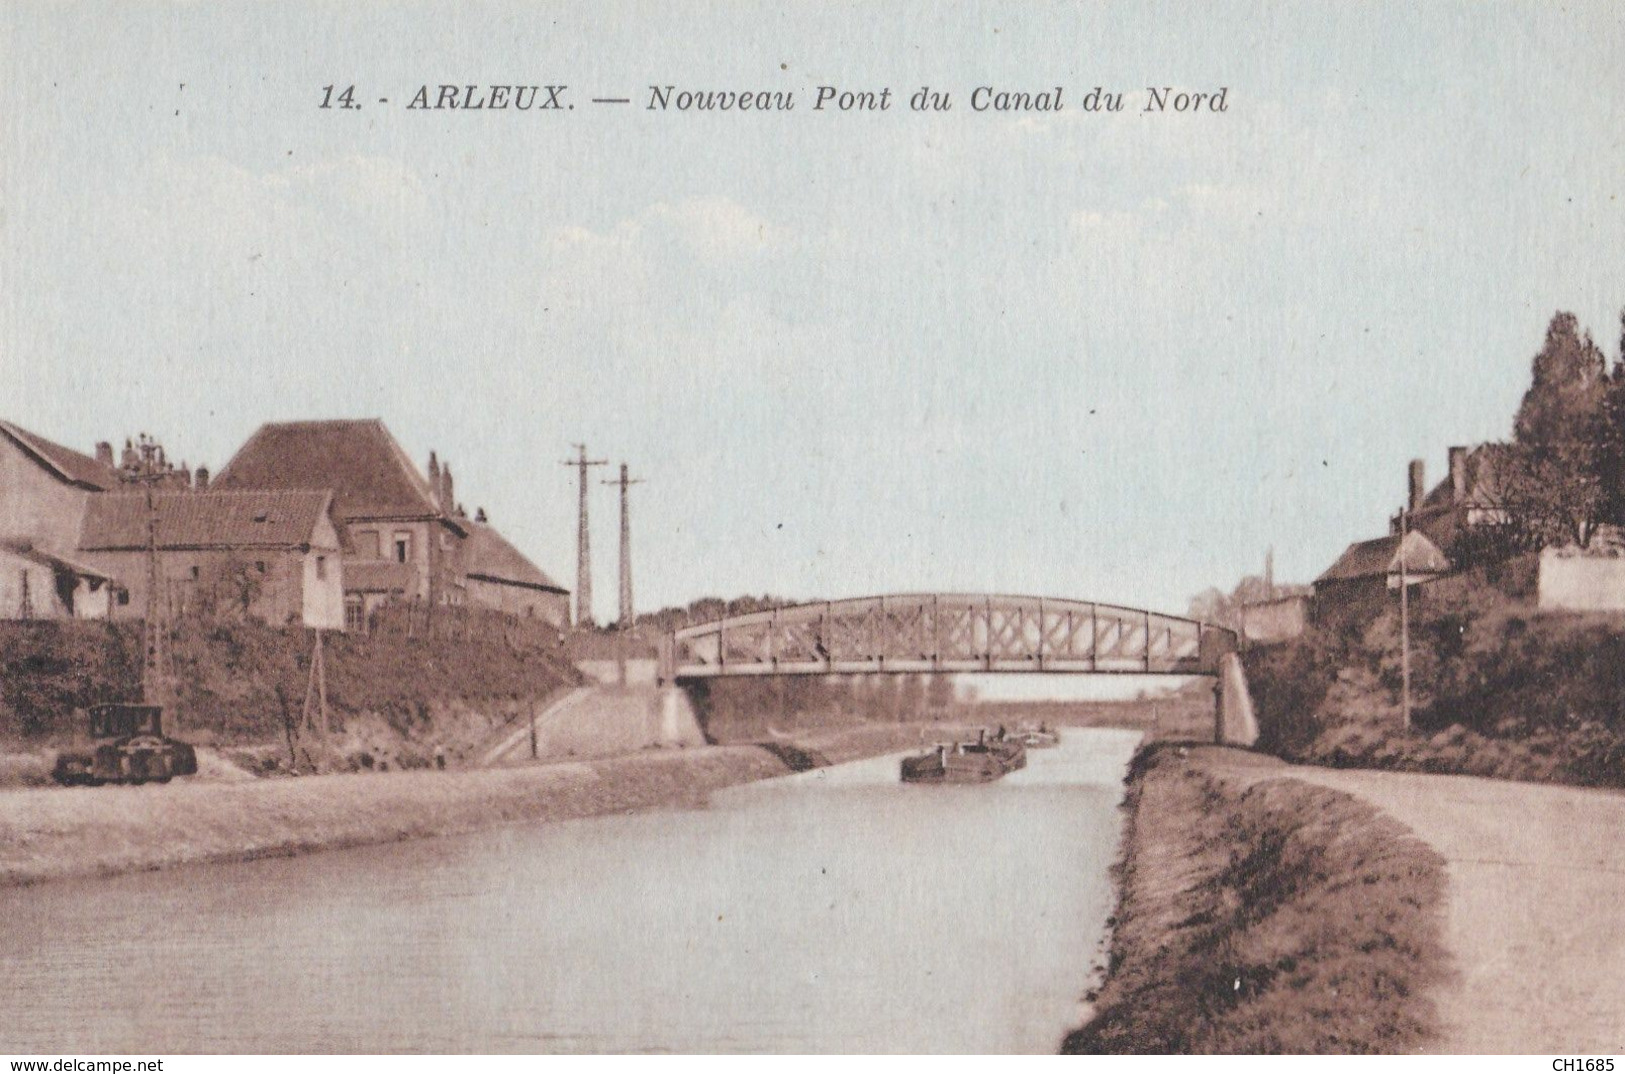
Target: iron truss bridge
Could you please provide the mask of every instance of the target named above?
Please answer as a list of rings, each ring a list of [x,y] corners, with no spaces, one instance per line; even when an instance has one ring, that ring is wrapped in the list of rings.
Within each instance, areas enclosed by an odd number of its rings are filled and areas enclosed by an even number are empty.
[[[1216,674],[1221,656],[1237,647],[1234,632],[1197,621],[1143,610],[1077,600],[1006,595],[900,594],[803,604],[730,617],[677,630],[663,639],[660,674],[664,681],[750,675],[977,672]]]

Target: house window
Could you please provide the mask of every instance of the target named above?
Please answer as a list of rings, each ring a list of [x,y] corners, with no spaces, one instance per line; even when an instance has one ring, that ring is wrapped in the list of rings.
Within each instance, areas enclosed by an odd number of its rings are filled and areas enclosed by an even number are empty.
[[[327,576],[326,561],[326,556],[317,556],[315,562],[315,572],[317,580],[325,580]]]
[[[345,597],[345,623],[346,631],[351,633],[362,634],[366,633],[366,615],[362,597],[358,595]]]
[[[193,581],[200,579],[200,566],[194,564],[190,569],[190,576]]]
[[[265,574],[267,569],[267,565],[265,561],[256,561],[255,564],[256,571],[260,574]]]
[[[395,561],[399,563],[406,563],[410,561],[411,555],[411,534],[407,532],[397,532],[394,536],[394,553]]]
[[[130,602],[130,594],[128,590],[120,588],[117,593],[117,604],[120,606],[127,606]]]
[[[355,533],[357,553],[360,558],[375,560],[381,558],[380,541],[380,533],[376,530],[360,530]]]

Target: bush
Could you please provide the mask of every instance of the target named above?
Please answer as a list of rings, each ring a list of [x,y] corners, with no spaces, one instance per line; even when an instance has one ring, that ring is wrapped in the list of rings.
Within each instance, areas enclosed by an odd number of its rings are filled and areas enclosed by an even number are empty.
[[[1320,733],[1322,726],[1317,717],[1324,699],[1335,680],[1339,654],[1312,637],[1247,649],[1243,658],[1260,734],[1257,745],[1261,749],[1284,756],[1295,755],[1308,746]]]

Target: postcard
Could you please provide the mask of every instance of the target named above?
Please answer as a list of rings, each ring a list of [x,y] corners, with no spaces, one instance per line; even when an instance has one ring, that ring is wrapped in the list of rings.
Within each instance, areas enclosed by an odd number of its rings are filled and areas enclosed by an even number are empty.
[[[261,1057],[585,1055],[1534,1054],[1560,1072],[1608,1072],[1625,1048],[1625,686],[1625,142],[1625,26],[1612,3],[931,2],[11,0],[0,8],[0,1042],[14,1070],[160,1070]]]

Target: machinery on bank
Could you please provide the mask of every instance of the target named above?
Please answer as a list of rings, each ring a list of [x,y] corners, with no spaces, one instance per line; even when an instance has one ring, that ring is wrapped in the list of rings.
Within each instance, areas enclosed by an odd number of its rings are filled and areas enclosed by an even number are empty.
[[[140,784],[147,782],[167,783],[172,777],[192,775],[197,772],[196,753],[190,744],[165,736],[162,729],[163,709],[159,705],[108,703],[89,708],[89,749],[72,748],[59,752],[52,776],[59,784],[96,786],[108,783]]]

